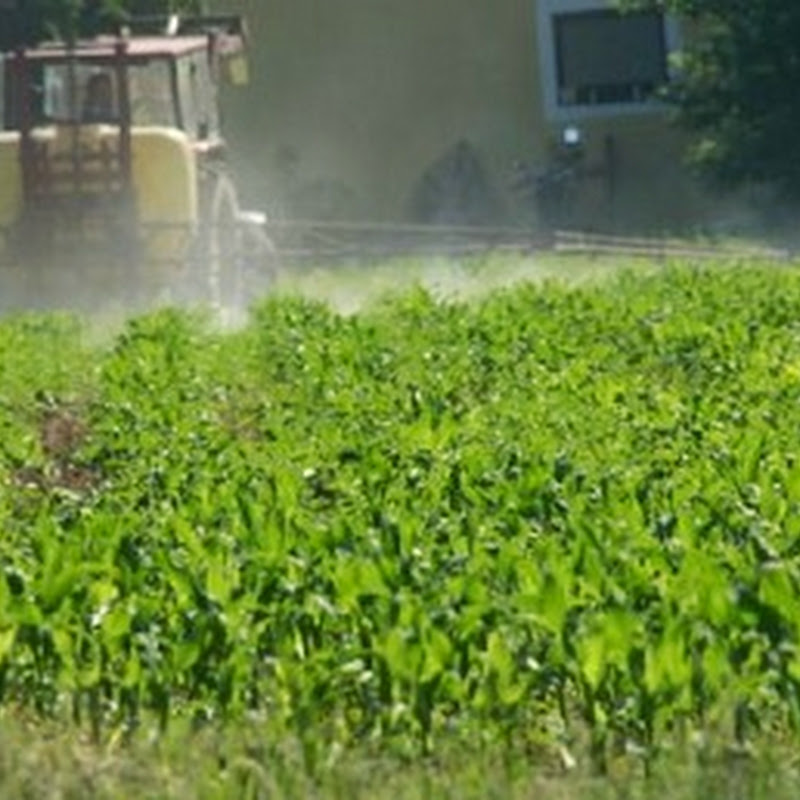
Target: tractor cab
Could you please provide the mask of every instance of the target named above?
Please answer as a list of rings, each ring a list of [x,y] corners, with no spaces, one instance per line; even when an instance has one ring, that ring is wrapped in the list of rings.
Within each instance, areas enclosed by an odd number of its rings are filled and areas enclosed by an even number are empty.
[[[233,16],[139,18],[109,35],[75,43],[53,42],[4,54],[1,64],[2,122],[0,129],[0,259],[47,261],[55,253],[62,257],[74,244],[83,255],[94,252],[106,259],[115,255],[142,262],[168,261],[179,265],[212,248],[217,222],[227,227],[223,235],[233,242],[239,213],[235,192],[224,165],[225,147],[220,124],[218,93],[224,79],[241,84],[246,77],[243,61],[245,34],[242,19]]]
[[[241,61],[244,44],[243,28],[231,18],[202,18],[206,23],[205,34],[199,25],[178,29],[172,34],[139,34],[138,29],[122,28],[118,35],[101,37],[69,46],[64,43],[47,43],[33,49],[21,50],[5,55],[3,74],[0,84],[3,90],[3,127],[7,130],[24,130],[26,126],[44,126],[52,124],[78,125],[100,123],[136,126],[163,126],[182,130],[194,142],[219,143],[218,86],[226,76],[242,77]]]

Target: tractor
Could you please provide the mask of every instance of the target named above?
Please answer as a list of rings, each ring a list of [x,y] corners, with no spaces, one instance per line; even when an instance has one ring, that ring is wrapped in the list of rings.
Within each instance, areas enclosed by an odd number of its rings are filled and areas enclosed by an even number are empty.
[[[218,92],[224,80],[238,85],[246,81],[245,28],[240,16],[180,16],[131,18],[122,27],[92,40],[48,43],[3,54],[0,68],[3,113],[0,134],[0,295],[20,277],[31,292],[43,292],[61,275],[62,294],[81,290],[80,282],[93,281],[107,292],[134,290],[137,298],[167,297],[171,300],[231,304],[241,302],[250,282],[265,287],[274,262],[263,214],[241,211],[226,159],[226,144],[221,134]]]

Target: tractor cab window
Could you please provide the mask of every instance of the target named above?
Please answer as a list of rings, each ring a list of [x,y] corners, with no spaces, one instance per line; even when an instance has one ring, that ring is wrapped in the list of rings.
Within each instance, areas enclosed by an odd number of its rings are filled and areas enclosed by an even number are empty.
[[[112,122],[118,118],[118,111],[114,88],[114,77],[108,70],[92,73],[86,81],[81,112],[81,122]]]
[[[219,124],[217,108],[216,85],[211,72],[208,53],[204,49],[178,59],[177,64],[177,78],[180,101],[182,128],[190,137],[202,140],[217,138],[219,132]]]
[[[119,123],[120,115],[116,70],[114,66],[77,62],[70,67],[65,63],[48,64],[44,66],[41,84],[41,114],[37,115],[39,123]],[[131,121],[135,126],[175,126],[175,116],[169,60],[165,59],[129,63],[127,68]]]
[[[41,113],[37,115],[39,123],[66,123],[70,122],[93,123],[111,123],[118,120],[119,115],[115,77],[112,69],[103,67],[77,63],[70,68],[64,63],[46,65],[43,69],[41,87]]]
[[[128,67],[129,84],[132,124],[136,126],[161,126],[174,127],[177,121],[170,59],[161,58],[133,64]]]

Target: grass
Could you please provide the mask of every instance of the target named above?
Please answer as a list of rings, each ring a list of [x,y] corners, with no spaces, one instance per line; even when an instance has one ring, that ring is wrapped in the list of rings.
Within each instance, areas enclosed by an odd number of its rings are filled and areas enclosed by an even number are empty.
[[[600,778],[550,752],[512,753],[492,747],[471,752],[445,744],[436,758],[397,759],[366,746],[357,752],[333,752],[311,770],[300,746],[289,741],[273,742],[256,724],[244,724],[233,730],[208,729],[197,733],[175,727],[166,735],[140,733],[129,742],[115,736],[98,745],[68,729],[34,721],[26,723],[5,717],[0,732],[0,791],[3,797],[70,800],[187,800],[257,800],[439,800],[688,800],[795,800],[800,783],[796,752],[773,747],[747,756],[720,751],[713,754],[700,748],[667,757],[649,779],[630,769],[630,761],[621,757],[610,775]]]
[[[677,754],[665,759],[649,779],[632,770],[624,758],[608,776],[597,778],[580,766],[565,768],[564,762],[538,754],[510,754],[498,749],[470,752],[445,746],[435,759],[398,760],[363,747],[362,751],[335,754],[311,771],[300,747],[288,741],[272,742],[255,726],[244,725],[234,731],[213,729],[200,732],[174,731],[165,736],[138,735],[133,741],[112,740],[100,745],[84,740],[72,730],[60,730],[41,723],[24,724],[4,719],[0,739],[0,791],[3,797],[69,800],[187,800],[255,800],[263,797],[272,800],[530,800],[784,800],[795,800],[800,783],[795,753],[771,749],[749,757],[720,753],[713,757],[698,752]]]

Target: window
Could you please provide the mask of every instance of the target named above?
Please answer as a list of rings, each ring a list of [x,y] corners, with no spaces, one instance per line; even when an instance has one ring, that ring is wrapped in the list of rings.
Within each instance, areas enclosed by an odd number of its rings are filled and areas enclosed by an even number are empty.
[[[537,35],[544,108],[547,118],[555,121],[613,114],[639,113],[658,108],[655,91],[669,78],[668,55],[679,48],[679,33],[676,19],[657,11],[620,12],[612,0],[535,0],[537,9]]]
[[[74,90],[70,91],[70,69],[66,63],[49,64],[44,67],[42,77],[42,113],[37,115],[39,122],[66,122],[71,120],[90,123],[115,122],[119,119],[116,72],[114,67],[78,62],[71,67],[75,80]],[[171,126],[175,124],[169,69],[169,63],[165,58],[129,64],[127,71],[132,125],[164,125]]]
[[[4,56],[0,53],[0,132],[4,129],[8,122],[5,115],[6,103],[5,71],[6,67]]]
[[[555,15],[553,19],[555,47],[558,102],[559,106],[592,105],[615,103],[640,103],[652,98],[655,91],[667,78],[666,47],[662,14],[652,12],[621,14],[613,10],[597,10],[577,13]]]
[[[41,113],[33,112],[37,122],[112,122],[118,118],[115,75],[112,68],[80,63],[73,64],[71,71],[66,63],[56,63],[43,66],[40,86],[36,86],[37,94],[41,91]],[[74,88],[70,91],[70,75],[74,75]]]
[[[147,61],[138,62],[128,67],[129,91],[132,124],[136,126],[161,126],[172,127],[176,125],[176,114],[171,75],[171,60],[164,58],[157,58]]]

